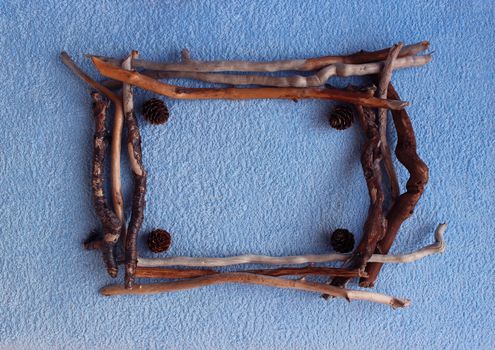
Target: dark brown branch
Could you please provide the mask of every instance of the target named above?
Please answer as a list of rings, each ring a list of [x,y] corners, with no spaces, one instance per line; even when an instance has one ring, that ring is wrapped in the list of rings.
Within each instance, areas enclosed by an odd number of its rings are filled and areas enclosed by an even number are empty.
[[[406,192],[401,195],[394,204],[387,215],[388,222],[385,237],[381,239],[376,248],[375,252],[381,254],[386,254],[388,253],[403,222],[411,216],[416,205],[423,193],[428,180],[428,167],[418,155],[416,148],[416,139],[411,121],[406,111],[392,111],[392,115],[397,134],[398,139],[395,153],[398,159],[406,168],[410,174],[406,187]],[[377,277],[383,264],[379,263],[369,263],[366,269],[370,277],[361,279],[360,285],[364,287],[373,287]],[[398,94],[391,83],[388,88],[388,98],[399,98]]]
[[[145,197],[146,189],[147,175],[142,162],[141,139],[137,121],[134,115],[132,85],[124,84],[123,88],[125,120],[127,124],[127,146],[129,159],[134,180],[134,188],[132,204],[132,213],[127,232],[125,244],[125,284],[126,288],[132,288],[137,261],[137,236],[142,224],[144,217]],[[133,57],[137,56],[137,52],[133,52],[124,63],[125,69],[130,69]]]
[[[103,228],[103,234],[118,234],[122,224],[120,220],[108,206],[104,190],[104,166],[105,154],[107,146],[106,139],[106,115],[108,104],[99,93],[95,92],[91,95],[93,102],[93,114],[95,122],[94,148],[91,185],[95,210],[96,214],[100,220]],[[104,259],[109,275],[113,277],[117,276],[118,270],[113,253],[113,245],[109,242],[104,241],[101,247]]]
[[[245,270],[237,271],[238,272],[250,273],[277,277],[282,276],[320,275],[325,276],[337,276],[353,278],[354,277],[362,277],[366,274],[361,270],[340,268],[307,266],[302,268],[286,267],[271,269]],[[191,278],[219,273],[218,271],[210,269],[181,269],[171,268],[149,267],[140,267],[138,266],[135,271],[135,277],[140,278],[166,278],[170,279],[187,278]]]
[[[385,228],[385,224],[383,211],[384,195],[382,187],[381,163],[382,157],[380,143],[380,133],[379,133],[377,116],[374,112],[361,106],[356,106],[357,113],[360,121],[361,126],[367,139],[361,158],[361,162],[368,189],[370,200],[370,204],[367,218],[363,230],[363,236],[358,246],[354,251],[347,264],[351,268],[364,269],[369,259],[372,255],[379,240],[383,238]],[[337,277],[332,280],[331,284],[334,286],[344,287],[350,278]],[[328,298],[328,294],[323,297]]]
[[[110,171],[112,194],[114,212],[121,222],[125,222],[124,211],[124,206],[121,188],[120,165],[121,139],[123,121],[122,100],[117,95],[101,84],[97,82],[80,69],[72,59],[66,52],[62,52],[60,56],[63,63],[78,77],[83,81],[104,95],[114,103],[114,115],[112,135],[112,142]],[[120,232],[106,232],[104,235],[104,240],[115,245],[120,237]],[[125,225],[122,225],[122,229],[125,229]]]

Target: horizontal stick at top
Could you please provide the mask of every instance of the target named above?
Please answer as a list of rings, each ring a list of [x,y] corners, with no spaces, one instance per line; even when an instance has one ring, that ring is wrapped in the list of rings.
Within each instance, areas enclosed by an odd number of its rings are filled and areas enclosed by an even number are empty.
[[[284,60],[264,62],[246,61],[201,61],[188,59],[181,63],[166,63],[154,62],[141,59],[137,59],[133,61],[133,67],[150,70],[165,71],[217,72],[224,72],[228,71],[237,72],[266,72],[289,71],[308,71],[317,70],[335,63],[358,64],[385,60],[389,52],[390,48],[374,51],[375,52],[360,51],[350,55],[334,56],[326,56],[306,59]],[[429,46],[429,42],[424,41],[411,45],[406,46],[399,52],[399,57],[411,56],[427,50]],[[101,56],[95,56],[110,64],[120,65],[122,60],[114,58]]]
[[[92,60],[98,70],[103,76],[139,87],[146,90],[172,98],[181,99],[226,99],[230,100],[243,99],[326,99],[372,107],[399,110],[403,109],[410,104],[404,101],[380,99],[370,96],[366,93],[333,88],[270,88],[266,87],[256,88],[185,88],[160,82],[157,80],[136,72],[128,71],[116,66],[107,63],[93,56]]]
[[[178,78],[183,79],[190,79],[213,83],[233,85],[252,85],[282,87],[316,87],[325,85],[328,80],[334,76],[344,77],[372,75],[380,73],[383,69],[385,65],[385,61],[381,61],[362,64],[351,64],[339,63],[327,66],[321,69],[316,73],[310,76],[292,75],[284,77],[280,77],[257,75],[245,75],[229,74],[180,71],[160,71],[146,70],[142,72],[145,75],[158,79]],[[410,56],[398,59],[393,64],[393,68],[396,69],[416,67],[424,65],[431,61],[431,55],[426,55],[422,56]]]

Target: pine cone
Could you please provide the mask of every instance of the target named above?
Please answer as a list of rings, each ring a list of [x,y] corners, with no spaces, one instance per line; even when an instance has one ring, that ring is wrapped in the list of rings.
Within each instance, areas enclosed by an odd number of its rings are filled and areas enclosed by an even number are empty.
[[[142,113],[145,119],[152,124],[163,124],[167,122],[169,117],[169,112],[167,107],[161,99],[153,98],[148,100],[143,104],[142,109]]]
[[[353,111],[350,106],[342,105],[337,105],[334,109],[330,115],[329,120],[332,127],[339,130],[343,130],[348,128],[352,125],[353,121]]]
[[[354,237],[352,233],[346,229],[339,228],[335,230],[332,234],[331,239],[331,245],[337,252],[342,253],[347,253],[353,250],[355,242]]]
[[[164,252],[168,250],[171,244],[171,235],[167,231],[160,229],[156,229],[149,233],[147,243],[150,250],[155,253],[159,253]]]

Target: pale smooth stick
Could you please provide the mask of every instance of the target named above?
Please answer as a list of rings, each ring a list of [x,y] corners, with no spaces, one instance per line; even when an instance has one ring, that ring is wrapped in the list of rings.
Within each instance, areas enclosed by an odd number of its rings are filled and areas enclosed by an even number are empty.
[[[159,258],[138,258],[138,266],[145,267],[187,266],[190,267],[218,267],[245,264],[289,265],[295,264],[318,263],[324,263],[347,260],[353,255],[349,254],[332,253],[330,254],[308,255],[292,256],[280,256],[280,257],[260,255],[246,255],[227,257],[181,257]],[[440,253],[445,250],[445,244],[443,236],[448,224],[444,223],[437,226],[434,234],[435,242],[414,252],[400,255],[389,255],[373,254],[368,262],[387,263],[407,263],[416,261],[430,255]]]

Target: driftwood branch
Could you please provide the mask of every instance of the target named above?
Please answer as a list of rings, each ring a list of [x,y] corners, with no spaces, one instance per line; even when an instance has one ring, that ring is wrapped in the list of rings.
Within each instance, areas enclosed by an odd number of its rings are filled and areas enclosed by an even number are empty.
[[[242,61],[200,61],[190,59],[188,49],[186,60],[182,54],[184,63],[161,63],[138,59],[134,61],[133,68],[140,68],[148,70],[162,71],[197,72],[266,72],[289,71],[309,71],[318,70],[327,66],[339,63],[348,64],[360,64],[385,60],[391,48],[372,52],[360,51],[350,55],[338,56],[326,56],[314,58],[293,60],[286,60],[266,62]],[[426,40],[412,45],[406,46],[400,52],[399,57],[413,56],[428,49],[429,44]],[[117,65],[121,65],[121,60],[109,57],[93,56],[112,64]]]
[[[359,277],[366,277],[367,275],[364,271],[341,268],[325,267],[308,266],[306,267],[283,267],[272,269],[242,270],[235,272],[250,273],[277,277],[282,276],[307,276],[311,275],[326,276]],[[169,279],[188,278],[217,274],[221,272],[209,269],[182,269],[172,268],[150,267],[138,267],[136,269],[135,276],[143,278],[165,278]]]
[[[286,288],[320,293],[324,293],[350,301],[355,300],[363,300],[388,305],[394,308],[406,307],[410,305],[410,301],[406,299],[402,299],[382,294],[365,291],[344,289],[319,283],[312,282],[291,280],[278,277],[265,276],[247,273],[223,273],[219,274],[199,277],[180,281],[150,284],[141,284],[132,289],[127,289],[120,285],[112,285],[104,287],[100,291],[103,295],[108,296],[131,294],[153,294],[179,291],[203,287],[213,285],[230,283],[263,285],[278,288]]]
[[[396,172],[393,164],[390,150],[387,139],[387,109],[380,108],[378,111],[378,116],[380,132],[381,148],[385,169],[390,182],[390,186],[392,201],[396,200],[400,193],[400,190]],[[378,84],[377,97],[386,99],[388,86],[391,80],[393,69],[395,69],[395,62],[404,44],[400,43],[392,47],[386,61]]]
[[[103,76],[127,83],[168,97],[179,99],[292,99],[330,99],[348,103],[359,104],[365,106],[380,108],[397,109],[404,109],[409,103],[402,101],[388,100],[371,97],[363,93],[333,88],[219,88],[185,88],[163,83],[137,72],[131,72],[109,64],[93,56],[92,60],[98,70]]]
[[[126,288],[132,288],[137,261],[137,236],[144,219],[144,212],[147,175],[142,162],[141,138],[137,122],[134,115],[133,96],[132,86],[125,83],[123,85],[123,94],[125,119],[127,126],[127,148],[129,160],[134,181],[134,188],[132,204],[132,213],[127,232],[125,243],[125,284]],[[138,51],[133,51],[130,56],[126,59],[122,65],[124,69],[130,70],[132,66],[132,60],[138,55]]]
[[[387,228],[385,236],[380,241],[377,245],[375,252],[382,254],[387,254],[403,222],[411,216],[418,201],[423,193],[428,180],[428,167],[418,155],[416,148],[416,141],[412,124],[407,112],[405,110],[398,112],[392,111],[393,122],[397,131],[397,144],[395,153],[400,163],[404,165],[410,174],[410,177],[406,185],[406,191],[397,199],[387,215]],[[370,263],[366,269],[370,277],[361,280],[360,285],[364,287],[371,287],[373,286],[383,264],[377,263]],[[399,98],[398,94],[395,90],[392,84],[389,84],[388,91],[389,98]]]
[[[155,79],[180,78],[192,79],[206,82],[233,85],[252,85],[282,87],[316,87],[325,85],[330,78],[335,76],[344,77],[370,75],[380,73],[384,68],[386,62],[382,61],[362,64],[354,64],[338,63],[327,66],[321,69],[313,75],[308,76],[294,75],[284,77],[280,77],[256,75],[245,75],[229,74],[180,71],[169,72],[165,71],[155,71],[147,70],[142,73]],[[409,56],[398,59],[393,62],[393,69],[397,69],[415,67],[424,65],[431,61],[431,55],[426,55],[422,56]]]
[[[104,189],[104,171],[105,155],[107,146],[106,137],[106,117],[108,104],[97,91],[91,94],[93,102],[93,115],[95,124],[94,141],[94,147],[91,180],[91,186],[95,211],[102,225],[104,236],[118,234],[122,226],[122,222],[108,206]],[[118,267],[115,260],[113,250],[113,245],[108,242],[104,241],[99,246],[102,252],[104,261],[110,276],[116,277],[118,272]]]
[[[190,257],[178,257],[147,259],[148,258],[138,258],[138,268],[143,267],[157,267],[176,266],[199,267],[221,267],[235,265],[248,264],[287,265],[295,264],[324,263],[349,260],[352,254],[347,254],[331,253],[333,254],[309,255],[278,257],[259,255],[247,255],[228,257],[200,257],[196,258]],[[433,254],[444,252],[445,244],[443,237],[447,224],[442,224],[437,227],[434,236],[436,242],[411,253],[396,255],[391,255],[373,254],[368,261],[371,263],[410,263]]]
[[[123,205],[124,207],[121,185],[120,163],[121,143],[121,139],[123,123],[122,99],[114,93],[111,90],[95,81],[79,68],[66,52],[62,52],[60,56],[63,63],[78,77],[92,87],[104,95],[114,103],[114,116],[112,134],[111,157],[111,184],[113,205],[115,213],[122,223],[125,223]],[[105,241],[114,244],[117,242],[120,235],[120,231],[116,232],[107,232],[104,237]]]

